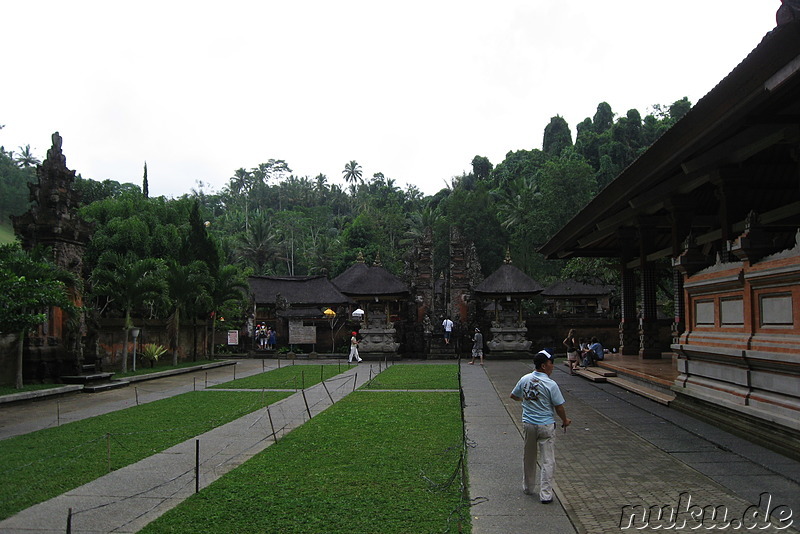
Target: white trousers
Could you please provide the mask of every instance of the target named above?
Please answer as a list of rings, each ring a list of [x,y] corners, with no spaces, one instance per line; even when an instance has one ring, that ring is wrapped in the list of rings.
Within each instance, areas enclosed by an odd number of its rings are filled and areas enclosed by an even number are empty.
[[[555,437],[555,424],[543,425],[535,425],[524,423],[523,486],[523,491],[530,494],[536,491],[538,487],[540,501],[553,500],[552,482],[555,470],[555,455],[554,451]],[[541,465],[537,481],[537,457]]]
[[[351,347],[349,355],[348,362],[352,362],[352,361],[355,357],[356,361],[361,361],[361,359],[359,356],[358,350],[356,345],[351,345]]]

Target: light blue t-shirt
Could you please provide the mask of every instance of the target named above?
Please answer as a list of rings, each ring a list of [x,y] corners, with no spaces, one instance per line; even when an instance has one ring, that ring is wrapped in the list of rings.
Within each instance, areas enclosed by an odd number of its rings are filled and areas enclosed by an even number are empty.
[[[522,399],[522,419],[524,423],[539,425],[548,425],[555,423],[554,407],[565,403],[565,401],[556,382],[551,379],[546,373],[535,371],[522,377],[512,391],[514,396]]]

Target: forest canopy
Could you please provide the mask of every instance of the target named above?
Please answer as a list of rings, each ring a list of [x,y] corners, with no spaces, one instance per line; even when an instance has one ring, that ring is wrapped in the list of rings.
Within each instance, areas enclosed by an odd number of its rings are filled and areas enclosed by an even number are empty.
[[[541,147],[508,152],[496,165],[480,154],[471,159],[471,172],[452,177],[438,193],[426,197],[416,186],[399,187],[394,179],[379,172],[367,178],[356,160],[344,162],[340,186],[322,174],[312,177],[294,175],[289,162],[277,158],[234,170],[221,191],[207,192],[202,185],[178,198],[148,198],[148,182],[169,177],[148,176],[144,165],[142,185],[124,184],[108,179],[98,181],[78,176],[75,185],[83,200],[81,215],[96,226],[84,261],[89,274],[102,266],[103,253],[131,254],[139,260],[152,259],[180,264],[200,260],[211,275],[225,265],[235,266],[242,275],[339,275],[362,254],[370,263],[378,261],[394,274],[401,275],[408,255],[419,238],[431,229],[434,237],[434,268],[436,277],[450,268],[447,251],[450,228],[454,227],[474,243],[484,276],[499,268],[508,250],[515,265],[545,285],[563,277],[609,279],[614,271],[597,262],[575,261],[569,266],[560,261],[546,261],[535,251],[692,107],[686,97],[667,106],[657,105],[644,117],[634,108],[619,116],[603,101],[594,114],[577,125],[574,143],[570,127],[562,117],[554,116],[544,129]],[[19,215],[29,208],[28,182],[35,182],[35,165],[39,162],[27,146],[15,152],[0,148],[0,219],[6,226],[10,215]]]

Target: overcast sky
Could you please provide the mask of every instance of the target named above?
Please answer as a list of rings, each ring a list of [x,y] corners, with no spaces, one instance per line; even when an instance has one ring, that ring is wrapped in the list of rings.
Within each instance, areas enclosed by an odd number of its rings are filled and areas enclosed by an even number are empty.
[[[427,194],[436,193],[452,177],[470,170],[474,155],[486,156],[496,166],[510,150],[541,148],[544,128],[555,114],[565,118],[572,130],[604,100],[621,116],[634,107],[645,116],[654,104],[669,104],[685,96],[694,104],[721,80],[774,28],[779,0],[609,0],[462,0],[385,2],[340,0],[152,1],[28,1],[4,2],[0,11],[0,49],[5,57],[0,89],[0,144],[10,151],[29,143],[35,155],[44,159],[53,132],[60,131],[68,167],[88,178],[140,184],[146,160],[151,195],[181,196],[204,181],[207,190],[219,191],[238,167],[251,168],[270,159],[284,159],[297,176],[326,175],[331,183],[341,183],[344,164],[355,159],[362,167],[365,180],[380,171],[400,185],[414,184]]]

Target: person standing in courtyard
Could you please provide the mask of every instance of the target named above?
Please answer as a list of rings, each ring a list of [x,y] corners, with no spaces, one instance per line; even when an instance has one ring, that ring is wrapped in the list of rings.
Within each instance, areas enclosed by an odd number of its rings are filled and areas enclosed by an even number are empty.
[[[476,358],[480,358],[480,365],[483,366],[484,365],[483,358],[483,338],[482,334],[477,326],[475,329],[475,333],[473,337],[472,360],[469,365],[474,365]]]
[[[447,316],[442,323],[444,334],[444,338],[445,344],[449,344],[454,324]]]
[[[575,375],[575,370],[579,363],[578,359],[579,349],[579,342],[574,329],[570,329],[566,337],[562,343],[566,347],[568,364],[570,368],[570,374]]]
[[[349,354],[348,363],[352,363],[352,359],[356,359],[357,362],[361,362],[362,360],[359,355],[358,350],[358,346],[359,342],[357,338],[357,332],[353,331],[351,338],[350,352]]]
[[[520,379],[510,394],[511,399],[522,402],[522,417],[524,432],[523,471],[523,493],[533,495],[538,485],[539,499],[544,504],[550,504],[553,499],[552,482],[555,470],[555,440],[556,430],[554,412],[561,420],[565,432],[571,421],[567,416],[564,406],[565,401],[558,385],[550,377],[554,368],[553,356],[543,349],[534,356],[535,370]],[[537,459],[541,450],[539,477],[537,481]]]

